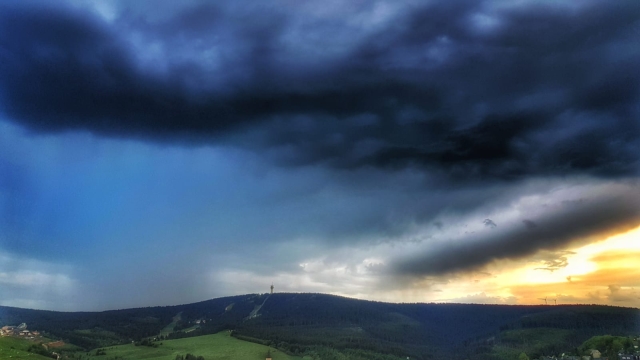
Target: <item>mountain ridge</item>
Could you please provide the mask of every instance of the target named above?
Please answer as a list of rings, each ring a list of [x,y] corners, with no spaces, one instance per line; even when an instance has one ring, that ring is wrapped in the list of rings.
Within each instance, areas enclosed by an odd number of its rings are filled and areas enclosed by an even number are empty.
[[[163,328],[174,323],[172,331],[163,338],[189,337],[229,330],[237,337],[270,345],[293,354],[302,354],[322,348],[345,349],[421,359],[446,355],[452,358],[468,358],[471,351],[476,359],[489,354],[494,343],[501,342],[501,335],[508,331],[534,329],[558,329],[567,335],[566,346],[577,346],[592,336],[600,334],[623,335],[640,334],[640,309],[600,305],[515,305],[481,304],[394,303],[356,299],[320,293],[276,293],[272,294],[247,294],[210,299],[188,304],[87,312],[60,312],[9,307],[0,307],[0,325],[25,322],[33,329],[40,330],[55,338],[89,349],[158,337]],[[259,311],[250,317],[255,308]],[[179,312],[180,320],[174,319]]]

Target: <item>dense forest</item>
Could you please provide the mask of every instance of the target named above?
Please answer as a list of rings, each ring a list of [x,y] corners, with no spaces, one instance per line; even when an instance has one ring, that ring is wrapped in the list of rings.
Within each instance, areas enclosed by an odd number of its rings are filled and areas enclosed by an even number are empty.
[[[237,338],[271,345],[290,354],[305,354],[328,359],[343,357],[369,359],[393,359],[409,357],[413,359],[436,359],[444,357],[454,359],[497,359],[525,348],[534,356],[578,350],[586,340],[596,335],[620,335],[640,334],[640,309],[590,305],[524,306],[454,304],[398,304],[358,300],[323,294],[256,294],[221,298],[185,305],[93,312],[79,312],[71,313],[0,307],[0,325],[16,325],[25,321],[31,329],[43,331],[50,337],[90,349],[124,343],[195,336],[229,330]]]

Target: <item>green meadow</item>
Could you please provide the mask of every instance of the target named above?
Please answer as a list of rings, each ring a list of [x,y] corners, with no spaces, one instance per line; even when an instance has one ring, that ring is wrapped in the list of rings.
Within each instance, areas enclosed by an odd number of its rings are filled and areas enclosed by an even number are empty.
[[[40,355],[27,352],[28,347],[34,344],[34,343],[28,340],[11,337],[0,337],[0,359],[12,359],[44,360],[46,359],[51,360],[51,359]]]
[[[103,355],[96,355],[98,349],[91,350],[88,355],[84,354],[83,359],[95,359],[110,360],[115,358],[119,360],[149,359],[158,360],[174,360],[178,354],[184,356],[188,353],[198,356],[202,356],[207,360],[229,360],[233,359],[254,360],[264,360],[269,349],[274,360],[299,360],[303,358],[290,356],[282,352],[266,346],[233,338],[225,331],[216,334],[173,340],[166,340],[156,343],[159,347],[137,346],[130,344],[101,348],[107,353]]]

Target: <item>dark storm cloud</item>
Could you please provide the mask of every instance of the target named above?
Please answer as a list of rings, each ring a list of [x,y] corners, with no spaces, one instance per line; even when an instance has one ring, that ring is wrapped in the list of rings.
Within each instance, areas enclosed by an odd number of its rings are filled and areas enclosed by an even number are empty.
[[[637,187],[632,187],[625,192],[610,196],[604,199],[585,201],[565,202],[560,211],[553,211],[537,219],[538,226],[534,228],[525,228],[519,226],[500,232],[489,230],[468,241],[456,242],[450,241],[440,246],[434,244],[424,253],[397,260],[391,267],[394,274],[420,276],[429,275],[438,275],[479,269],[496,260],[524,258],[535,254],[542,250],[557,251],[571,244],[592,241],[594,236],[603,236],[629,230],[640,224],[640,196],[637,192]],[[554,270],[564,266],[561,252],[546,260],[547,270]]]
[[[538,226],[537,225],[534,221],[526,219],[525,219],[521,221],[523,222],[523,223],[527,229],[534,229]]]
[[[483,222],[483,223],[486,227],[493,228],[497,227],[497,224],[493,221],[490,219],[485,219]]]
[[[230,137],[238,144],[259,149],[274,148],[281,162],[296,164],[322,163],[341,168],[369,166],[388,168],[419,166],[455,179],[485,178],[516,179],[528,176],[581,173],[612,176],[637,174],[640,129],[637,121],[640,84],[639,55],[635,47],[639,24],[640,3],[634,1],[586,3],[574,8],[551,4],[504,8],[488,2],[442,2],[399,11],[392,20],[352,35],[345,19],[304,21],[303,32],[294,26],[304,15],[287,7],[267,7],[248,2],[240,10],[201,4],[154,21],[125,12],[111,23],[89,13],[71,9],[29,9],[7,5],[0,14],[0,93],[4,112],[15,121],[38,131],[85,129],[101,134],[168,141],[201,140]]]

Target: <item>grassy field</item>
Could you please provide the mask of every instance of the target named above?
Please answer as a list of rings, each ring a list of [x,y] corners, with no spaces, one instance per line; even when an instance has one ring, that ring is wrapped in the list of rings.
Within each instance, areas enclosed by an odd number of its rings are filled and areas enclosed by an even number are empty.
[[[216,334],[173,340],[162,341],[162,345],[155,348],[130,344],[104,348],[106,355],[96,356],[96,349],[90,352],[88,359],[111,359],[115,358],[124,360],[143,359],[164,360],[175,360],[176,355],[185,355],[189,353],[198,356],[202,356],[207,360],[229,360],[233,359],[252,360],[264,360],[269,347],[236,339],[230,336],[228,332],[224,331]],[[271,355],[274,360],[299,360],[302,358],[289,356],[279,351],[271,349]],[[86,354],[83,358],[87,358]]]
[[[33,344],[33,342],[24,339],[20,339],[11,337],[0,337],[0,359],[4,360],[5,359],[17,359],[40,360],[51,359],[37,354],[30,353],[26,351],[29,346]]]

